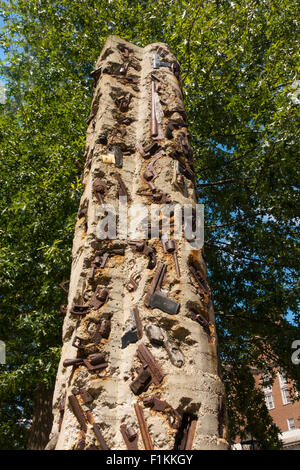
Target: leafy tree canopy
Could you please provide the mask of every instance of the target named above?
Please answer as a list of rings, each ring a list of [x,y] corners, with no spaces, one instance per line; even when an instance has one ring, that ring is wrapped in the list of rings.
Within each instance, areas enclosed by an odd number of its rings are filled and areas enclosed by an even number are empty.
[[[256,438],[262,448],[277,448],[280,443],[260,392],[255,391],[249,365],[265,371],[271,366],[281,368],[300,390],[299,367],[291,363],[291,343],[298,338],[299,314],[297,310],[297,269],[299,262],[296,232],[298,222],[295,209],[299,203],[297,173],[299,84],[297,80],[299,40],[297,1],[291,0],[186,1],[170,0],[71,0],[11,0],[0,3],[4,26],[0,32],[0,45],[6,54],[0,70],[6,86],[6,101],[0,104],[1,249],[0,254],[0,337],[7,345],[7,365],[1,367],[0,448],[25,448],[34,394],[40,385],[52,387],[60,354],[62,317],[58,313],[60,304],[66,301],[57,285],[69,277],[73,229],[82,189],[80,182],[85,136],[92,93],[92,80],[89,75],[108,35],[114,34],[141,46],[158,41],[167,42],[181,63],[185,98],[199,183],[199,200],[206,206],[206,255],[214,297],[224,379],[227,390],[231,438],[243,429]]]

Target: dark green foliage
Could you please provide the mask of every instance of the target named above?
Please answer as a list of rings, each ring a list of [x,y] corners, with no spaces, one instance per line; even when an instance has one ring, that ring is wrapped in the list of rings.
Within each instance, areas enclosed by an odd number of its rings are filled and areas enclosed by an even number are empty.
[[[0,73],[5,79],[7,100],[0,107],[1,250],[0,255],[0,338],[7,343],[8,365],[1,367],[0,448],[25,448],[34,393],[41,382],[52,387],[60,354],[62,317],[57,313],[65,299],[58,287],[58,283],[69,278],[73,231],[81,190],[79,164],[82,168],[87,118],[92,97],[92,82],[89,75],[108,35],[113,34],[142,46],[155,41],[167,42],[181,63],[186,103],[199,182],[199,201],[206,204],[206,255],[210,273],[210,282],[214,295],[220,347],[228,398],[231,436],[239,432],[241,425],[259,441],[261,448],[276,448],[279,444],[261,394],[255,391],[248,365],[266,370],[269,364],[279,367],[300,387],[299,368],[291,363],[292,341],[299,338],[298,330],[285,319],[288,313],[299,326],[297,307],[297,269],[299,262],[296,234],[296,208],[299,203],[297,172],[299,173],[297,132],[298,126],[297,85],[298,49],[297,2],[293,0],[188,1],[54,0],[0,1],[4,23],[0,43],[7,56]]]

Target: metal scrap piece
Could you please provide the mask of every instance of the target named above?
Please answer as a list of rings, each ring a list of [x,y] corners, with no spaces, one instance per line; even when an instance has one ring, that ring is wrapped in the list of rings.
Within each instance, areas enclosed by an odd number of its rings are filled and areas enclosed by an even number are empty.
[[[143,330],[141,321],[138,308],[136,307],[135,306],[132,310],[132,313],[134,317],[137,334],[138,339],[141,339],[143,335]]]
[[[69,402],[72,410],[82,430],[82,431],[86,432],[87,431],[87,427],[84,413],[80,405],[76,396],[74,395],[70,395],[69,398]]]
[[[143,410],[141,406],[136,403],[134,407],[135,407],[135,410],[139,425],[145,449],[146,450],[152,450],[154,449],[150,434],[146,423]]]
[[[138,282],[136,282],[140,279],[140,275],[138,274],[134,276],[133,275],[131,276],[129,281],[127,285],[126,286],[127,290],[130,292],[136,291],[138,287]]]
[[[85,404],[88,404],[94,401],[94,397],[87,391],[88,390],[84,388],[79,390],[79,393],[82,399]]]
[[[98,424],[96,424],[94,417],[91,411],[87,411],[87,417],[89,422],[92,426],[97,439],[99,442],[102,451],[103,450],[109,450],[109,448],[106,442]]]
[[[128,427],[124,424],[120,426],[120,430],[127,448],[129,450],[138,450],[138,436],[137,434],[132,427]]]
[[[149,367],[152,378],[152,380],[155,385],[159,385],[163,379],[164,375],[165,375],[152,354],[144,344],[143,343],[138,346],[137,353],[138,357],[141,361],[143,365],[148,365]]]
[[[95,292],[93,295],[90,300],[90,303],[94,310],[96,310],[103,306],[104,304],[107,300],[109,294],[109,290],[106,288],[102,288],[99,286],[98,285]]]
[[[96,178],[93,183],[93,190],[98,200],[101,205],[104,204],[104,198],[107,192],[107,187],[105,181],[99,178]]]
[[[152,269],[155,267],[156,263],[156,251],[155,247],[151,246],[150,247],[146,241],[129,241],[128,244],[134,253],[139,252],[147,255],[149,259],[149,263],[148,264],[147,269]]]
[[[147,390],[152,381],[152,376],[149,369],[148,365],[145,365],[139,370],[138,375],[135,380],[131,383],[130,387],[132,391],[135,395],[138,395],[143,392]]]
[[[154,308],[158,308],[164,312],[171,314],[177,314],[180,309],[180,304],[164,295],[161,290],[161,286],[165,275],[166,269],[166,265],[160,262],[159,261],[156,272],[154,277],[150,288],[144,300],[145,306],[152,309]]]

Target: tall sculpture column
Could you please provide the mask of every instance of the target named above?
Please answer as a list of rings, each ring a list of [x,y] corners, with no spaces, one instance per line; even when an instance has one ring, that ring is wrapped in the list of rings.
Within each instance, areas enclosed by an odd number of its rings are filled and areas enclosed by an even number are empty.
[[[95,83],[87,134],[83,180],[84,189],[76,223],[73,247],[73,258],[66,316],[63,328],[63,350],[57,376],[53,405],[54,421],[49,448],[64,449],[209,449],[227,449],[224,391],[218,371],[217,345],[212,301],[201,250],[186,248],[186,238],[174,239],[172,229],[175,215],[171,212],[171,233],[169,239],[163,229],[159,238],[148,236],[143,241],[128,239],[118,232],[112,239],[102,240],[99,234],[100,211],[110,204],[111,211],[115,210],[119,222],[126,207],[126,203],[119,201],[120,196],[127,199],[129,211],[128,223],[133,222],[137,214],[133,207],[137,204],[154,207],[190,204],[195,208],[197,203],[193,162],[182,95],[179,64],[167,45],[158,42],[142,48],[110,35],[92,73]]]

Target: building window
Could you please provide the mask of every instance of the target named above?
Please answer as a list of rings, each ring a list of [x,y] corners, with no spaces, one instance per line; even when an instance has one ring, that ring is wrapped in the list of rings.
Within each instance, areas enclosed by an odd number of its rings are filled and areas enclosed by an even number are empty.
[[[290,394],[289,395],[288,384],[285,375],[281,373],[278,373],[280,386],[281,390],[283,404],[286,405],[290,403],[291,403]]]
[[[288,420],[287,418],[288,430],[292,430],[295,429],[295,425],[294,420],[293,418],[289,418]]]
[[[266,405],[269,411],[270,410],[275,408],[274,402],[273,395],[272,393],[265,393],[265,397]]]
[[[290,391],[286,388],[282,388],[281,391],[283,403],[285,405],[291,403],[289,392]]]
[[[264,374],[262,378],[262,382],[263,388],[265,395],[268,394],[272,393],[271,376],[268,374]]]
[[[278,374],[279,376],[280,387],[286,387],[287,385],[287,381],[285,375],[281,373]]]

